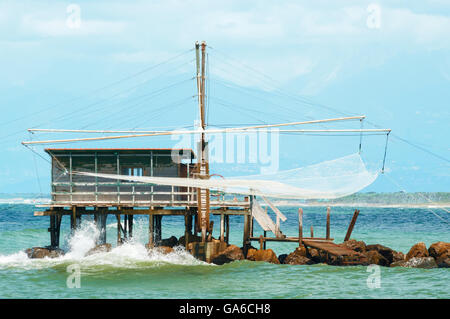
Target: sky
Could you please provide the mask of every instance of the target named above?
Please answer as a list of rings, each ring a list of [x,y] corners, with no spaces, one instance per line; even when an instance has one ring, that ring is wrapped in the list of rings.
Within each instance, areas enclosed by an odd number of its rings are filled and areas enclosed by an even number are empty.
[[[348,115],[366,115],[365,128],[383,127],[393,129],[389,139],[385,174],[365,191],[450,191],[450,148],[448,140],[450,131],[450,2],[442,0],[416,1],[335,1],[233,1],[177,1],[14,1],[0,0],[0,107],[2,112],[0,130],[0,193],[49,192],[49,166],[42,148],[35,148],[36,154],[21,145],[21,141],[50,137],[44,133],[31,135],[25,130],[32,127],[46,128],[97,129],[115,128],[120,129],[169,127],[178,128],[193,124],[196,117],[193,46],[196,41],[207,40],[210,81],[208,107],[211,125],[267,123],[327,118]],[[359,137],[344,138],[304,136],[280,136],[279,169],[289,169],[350,154],[358,149]],[[371,136],[363,139],[363,155],[379,169],[385,146],[385,136]],[[147,147],[176,144],[176,140],[145,140],[120,144]],[[244,172],[244,167],[224,166],[219,163],[217,169]],[[145,95],[159,90],[164,93],[147,99]],[[350,128],[360,128],[358,122],[349,124]],[[348,128],[342,123],[335,128]]]

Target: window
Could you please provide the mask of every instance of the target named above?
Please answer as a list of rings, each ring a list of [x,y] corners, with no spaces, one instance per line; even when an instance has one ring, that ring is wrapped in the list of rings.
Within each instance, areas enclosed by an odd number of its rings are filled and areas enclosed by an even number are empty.
[[[143,176],[143,168],[141,167],[126,167],[122,169],[122,173],[123,175],[134,176]]]

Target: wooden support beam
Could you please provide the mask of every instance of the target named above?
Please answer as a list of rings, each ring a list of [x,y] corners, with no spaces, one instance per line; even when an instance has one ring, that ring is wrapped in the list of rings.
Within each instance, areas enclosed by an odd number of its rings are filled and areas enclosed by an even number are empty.
[[[314,233],[313,226],[310,227],[311,238],[314,238]]]
[[[299,224],[299,237],[298,235],[299,241],[299,246],[301,246],[303,245],[302,241],[303,235],[303,209],[301,208],[300,207],[298,211],[299,217],[298,216]]]
[[[129,238],[132,239],[133,235],[133,227],[134,219],[134,215],[128,215],[128,226]]]
[[[151,214],[149,214],[149,239],[148,246],[151,248],[155,247],[154,246],[154,216]]]
[[[226,236],[226,243],[229,244],[229,217],[231,216],[227,215],[225,216],[225,220]]]
[[[190,230],[192,226],[189,220],[189,219],[193,217],[187,212],[186,213],[184,218],[185,220],[185,235],[184,233],[185,241],[185,249],[188,250],[189,243],[190,237]]]
[[[353,230],[355,224],[360,211],[356,209],[354,213],[351,221],[346,234],[344,241],[348,241],[349,240]]]
[[[198,210],[197,208],[194,212],[194,235],[197,236],[200,229],[199,225],[199,221]]]
[[[331,208],[329,207],[327,207],[327,214],[326,231],[326,237],[327,239],[330,238],[330,216]]]
[[[250,234],[250,216],[248,215],[244,215],[244,227],[243,236],[243,240],[244,256],[246,256],[249,242]]]
[[[266,247],[266,240],[263,240],[263,248],[265,251]],[[263,233],[263,237],[266,238],[267,236],[267,231],[264,230]]]
[[[208,229],[209,234],[208,235],[208,242],[212,240],[213,229],[214,225],[214,221],[210,221]]]
[[[264,236],[264,241],[286,242],[298,242],[300,238],[296,237],[283,237],[285,238],[270,237]],[[309,237],[303,237],[302,239],[303,241],[307,240],[310,241],[327,242],[331,242],[335,239],[331,238],[329,239],[318,237],[313,237],[315,238]],[[250,236],[249,241],[259,241],[261,237],[251,237]]]
[[[220,217],[220,241],[224,241],[224,233],[225,223],[225,219],[224,214],[221,214]]]
[[[126,214],[124,214],[124,219],[123,232],[123,236],[125,241],[128,240],[128,215]]]
[[[259,240],[260,244],[260,250],[266,249],[264,247],[265,242],[264,239],[265,236],[261,235],[260,238],[260,242]]]
[[[50,216],[50,226],[48,230],[50,233],[50,246],[53,248],[59,248],[60,236],[60,228],[62,216],[60,215],[54,215]]]
[[[154,219],[155,237],[155,246],[161,245],[160,244],[162,237],[162,228],[161,224],[163,215],[154,215]]]
[[[117,224],[117,245],[118,245],[122,244],[122,240],[121,236],[122,230],[121,222],[121,218],[120,214],[116,214]]]
[[[71,230],[72,234],[74,233],[76,228],[77,228],[77,217],[76,219],[77,213],[77,208],[76,206],[72,206],[72,211],[70,225],[71,223]]]
[[[101,245],[106,244],[106,230],[107,212],[107,208],[98,208],[100,209],[94,211],[94,220],[99,231],[99,236],[97,240],[97,245]]]
[[[161,215],[169,215],[173,216],[178,215],[184,215],[187,209],[143,209],[121,208],[121,214],[136,215],[147,215],[151,213]],[[35,211],[33,216],[50,216],[55,214],[66,215],[72,215],[73,211],[65,209],[58,210],[60,208],[56,207],[45,211]],[[215,215],[246,215],[250,212],[246,209],[217,209],[209,211]],[[78,207],[77,211],[77,215],[89,215],[93,214],[93,210],[81,210]],[[117,210],[109,210],[107,214],[117,214]],[[101,207],[94,207],[95,210]]]

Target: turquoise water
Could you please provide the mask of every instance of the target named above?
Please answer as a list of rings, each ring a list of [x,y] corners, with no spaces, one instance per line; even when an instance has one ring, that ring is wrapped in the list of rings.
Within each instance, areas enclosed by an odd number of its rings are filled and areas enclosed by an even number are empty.
[[[148,255],[143,245],[147,240],[148,220],[144,217],[136,217],[134,241],[113,249],[110,253],[102,253],[85,257],[85,253],[94,245],[96,233],[90,218],[86,217],[81,228],[73,237],[69,236],[68,217],[63,218],[61,239],[63,248],[69,252],[64,257],[44,260],[28,259],[22,250],[34,246],[44,246],[49,244],[48,217],[33,217],[34,206],[28,205],[0,205],[0,298],[450,298],[450,269],[436,269],[380,268],[380,288],[369,288],[366,281],[372,273],[364,266],[338,267],[323,265],[302,266],[278,265],[256,262],[242,261],[220,266],[210,265],[196,260],[181,249],[169,255],[162,255],[155,251]],[[362,208],[352,236],[369,244],[379,243],[406,253],[414,243],[422,241],[428,245],[437,241],[450,242],[449,225],[442,222],[427,210],[390,208]],[[353,213],[353,208],[332,208],[331,219],[331,236],[341,243]],[[313,224],[315,236],[323,236],[325,232],[325,208],[313,207],[304,209],[304,226],[307,230]],[[163,217],[163,237],[183,235],[184,217]],[[295,236],[298,230],[296,208],[285,207],[281,209],[288,219],[282,226],[284,234]],[[242,245],[242,217],[230,217],[231,243]],[[78,265],[81,272],[79,288],[68,288],[66,282],[71,273],[67,272],[67,266]],[[268,248],[274,249],[277,254],[288,253],[295,249],[296,244],[268,243]],[[108,220],[107,240],[115,246],[116,222],[111,216]],[[260,229],[255,224],[255,235],[260,235]],[[219,219],[214,216],[215,225],[219,225]]]

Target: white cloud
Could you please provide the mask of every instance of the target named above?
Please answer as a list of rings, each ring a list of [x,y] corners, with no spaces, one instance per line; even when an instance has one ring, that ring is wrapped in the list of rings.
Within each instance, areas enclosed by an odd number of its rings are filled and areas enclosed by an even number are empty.
[[[52,36],[56,37],[61,36],[71,36],[75,35],[79,36],[98,35],[108,35],[121,34],[125,29],[127,23],[119,21],[89,20],[81,20],[80,28],[72,28],[67,25],[67,21],[63,19],[41,19],[31,15],[26,15],[22,17],[21,29],[24,33],[31,34],[35,34],[41,36]]]
[[[445,15],[417,13],[409,9],[390,8],[391,3],[380,4],[382,24],[380,29],[367,28],[367,2],[349,1],[343,6],[331,1],[303,2],[291,0],[276,2],[244,2],[235,0],[213,2],[204,0],[170,1],[81,2],[81,28],[69,28],[66,23],[67,15],[64,4],[48,9],[49,5],[30,3],[23,12],[12,3],[9,10],[16,13],[17,26],[11,28],[16,32],[15,41],[39,37],[60,39],[65,37],[94,38],[100,46],[109,49],[114,61],[129,63],[154,63],[171,56],[170,52],[178,52],[192,45],[195,40],[207,40],[209,44],[226,52],[283,83],[299,77],[315,74],[309,81],[310,88],[304,90],[317,93],[324,87],[340,78],[337,74],[356,73],[362,68],[381,65],[387,59],[404,51],[436,49],[450,47],[450,18]],[[228,73],[217,71],[216,75],[239,82]],[[239,84],[256,85],[255,79],[243,79]],[[80,43],[80,50],[87,47]]]

